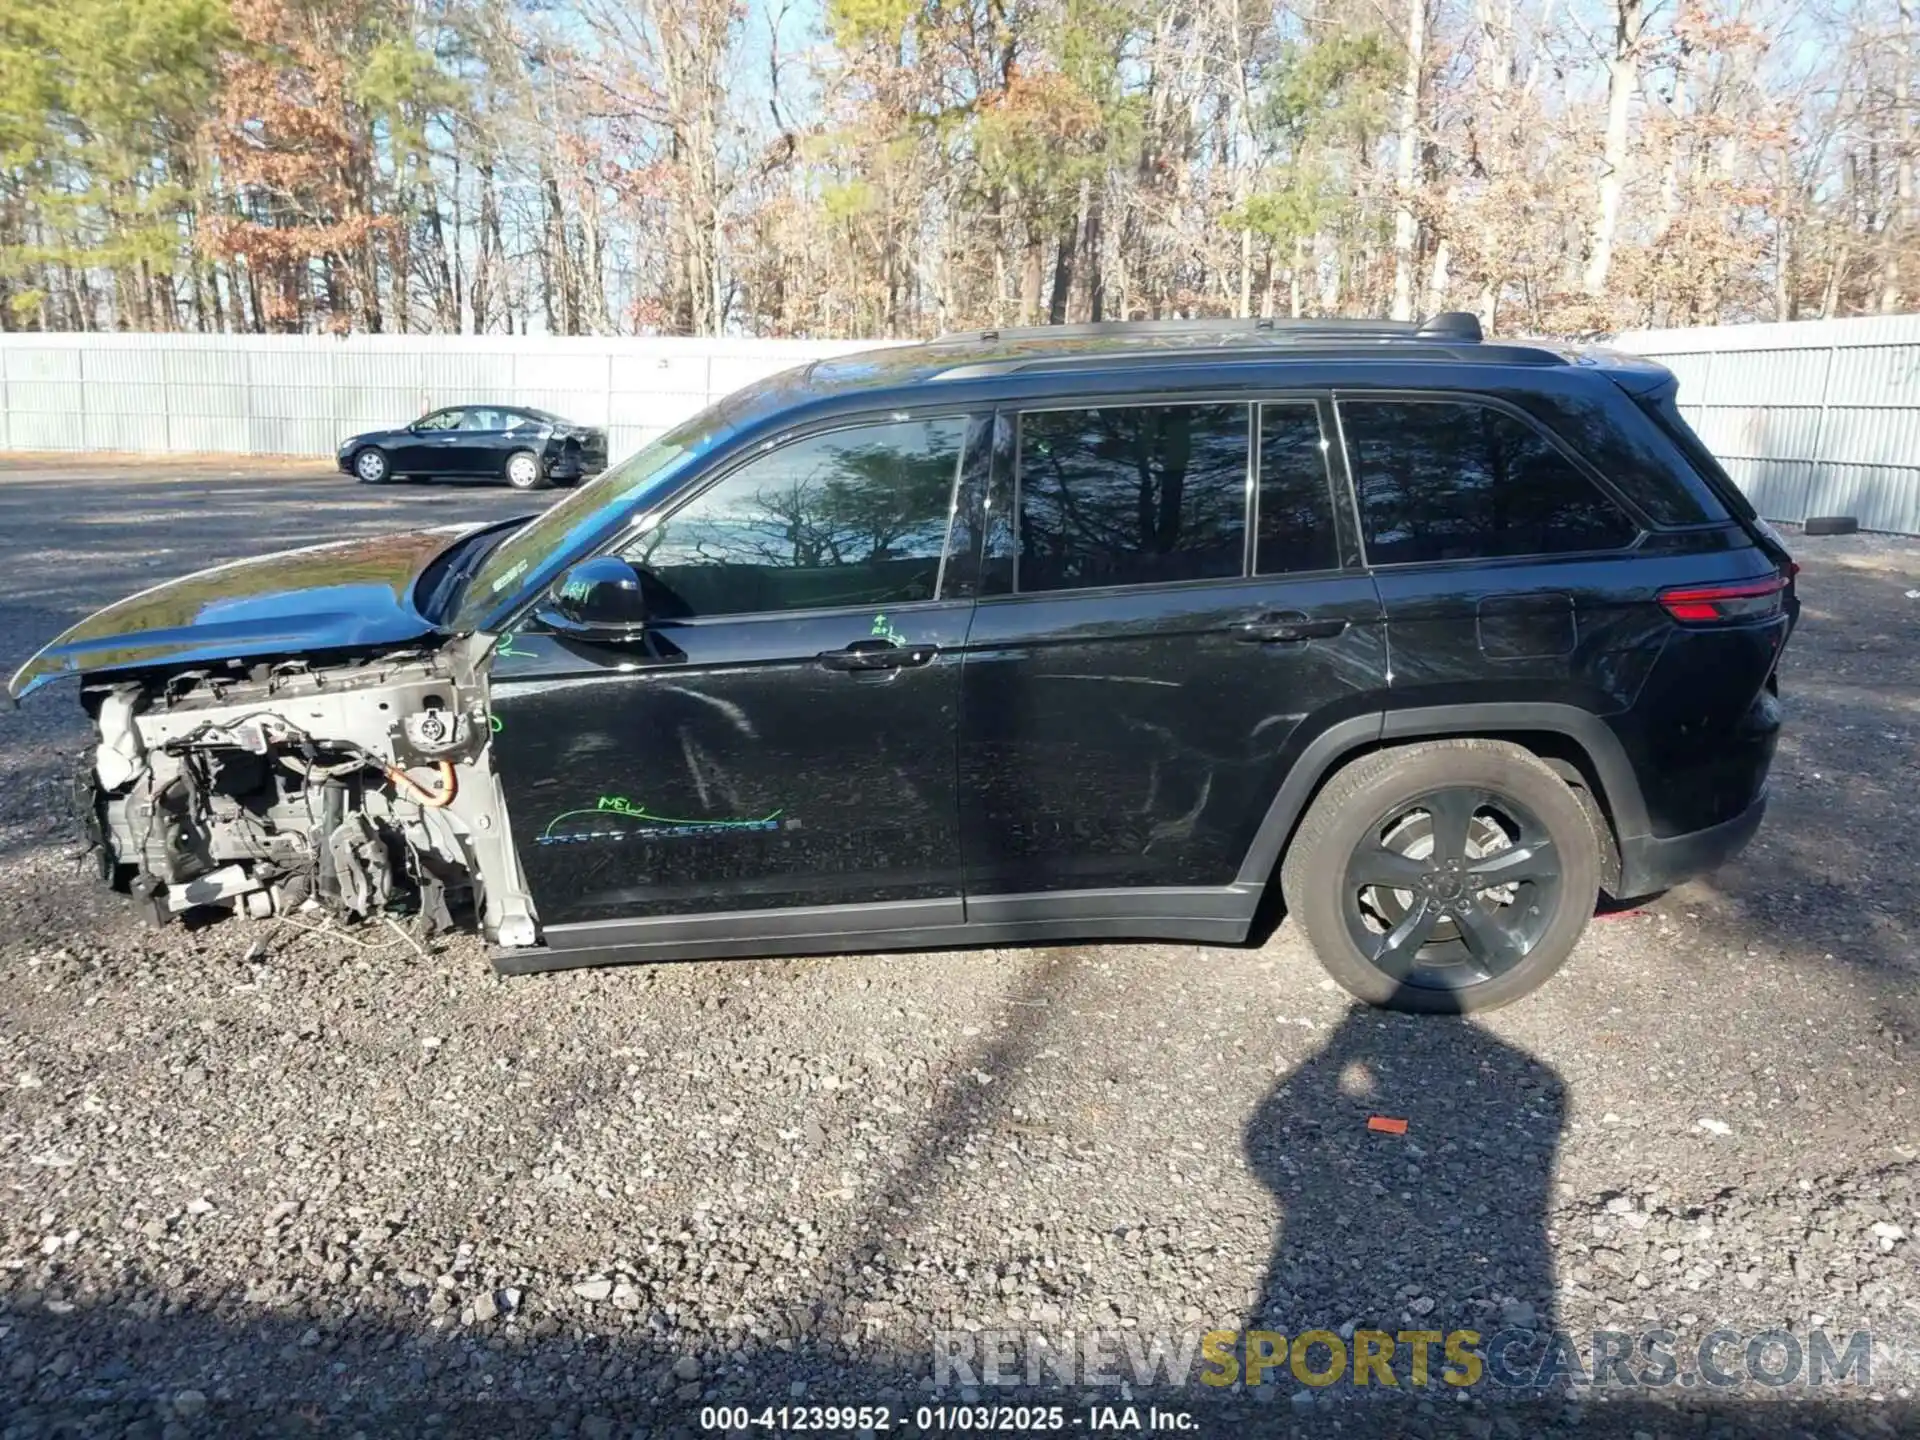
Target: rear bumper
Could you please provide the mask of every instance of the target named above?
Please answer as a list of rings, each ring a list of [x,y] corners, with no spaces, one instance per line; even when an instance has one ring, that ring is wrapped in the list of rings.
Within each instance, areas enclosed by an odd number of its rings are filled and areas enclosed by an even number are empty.
[[[1670,837],[1645,835],[1620,839],[1621,877],[1617,898],[1634,898],[1651,895],[1716,868],[1742,851],[1759,828],[1766,810],[1767,798],[1764,790],[1746,810],[1728,820],[1704,829]]]

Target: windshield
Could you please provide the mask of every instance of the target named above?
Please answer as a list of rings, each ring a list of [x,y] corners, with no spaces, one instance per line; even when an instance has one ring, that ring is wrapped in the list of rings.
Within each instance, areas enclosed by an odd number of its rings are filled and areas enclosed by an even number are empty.
[[[599,534],[639,508],[671,482],[683,462],[705,453],[730,431],[730,413],[723,402],[663,434],[589,484],[583,485],[493,548],[463,586],[444,625],[455,632],[478,629],[489,616],[528,587],[546,583],[554,568]]]

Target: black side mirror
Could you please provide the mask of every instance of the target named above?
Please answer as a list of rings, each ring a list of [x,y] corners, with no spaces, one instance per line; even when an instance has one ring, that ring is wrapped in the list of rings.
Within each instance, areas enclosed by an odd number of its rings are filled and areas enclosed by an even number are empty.
[[[555,633],[589,639],[629,638],[641,630],[648,617],[642,577],[632,564],[616,556],[598,556],[576,564],[557,581],[536,614],[541,624]]]

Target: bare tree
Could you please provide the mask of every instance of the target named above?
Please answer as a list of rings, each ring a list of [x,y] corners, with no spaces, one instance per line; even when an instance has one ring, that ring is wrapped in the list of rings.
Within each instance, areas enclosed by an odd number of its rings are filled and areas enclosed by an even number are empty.
[[[1395,157],[1394,273],[1391,317],[1400,320],[1412,319],[1418,241],[1420,229],[1416,192],[1421,145],[1422,99],[1425,86],[1428,19],[1427,0],[1407,0],[1404,34],[1404,62]]]
[[[1583,284],[1588,296],[1600,297],[1605,291],[1614,253],[1628,171],[1631,109],[1640,81],[1639,52],[1646,19],[1646,0],[1614,0],[1614,33],[1612,50],[1607,62],[1608,83],[1603,158]]]

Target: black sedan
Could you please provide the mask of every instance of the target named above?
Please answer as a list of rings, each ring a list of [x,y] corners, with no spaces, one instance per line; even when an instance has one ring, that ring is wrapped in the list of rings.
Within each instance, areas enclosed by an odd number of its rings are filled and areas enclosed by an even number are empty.
[[[473,405],[439,408],[404,428],[356,435],[341,442],[336,456],[339,469],[371,485],[402,477],[503,477],[516,489],[535,490],[597,474],[606,467],[608,452],[606,431],[574,424],[550,413],[524,406]]]

